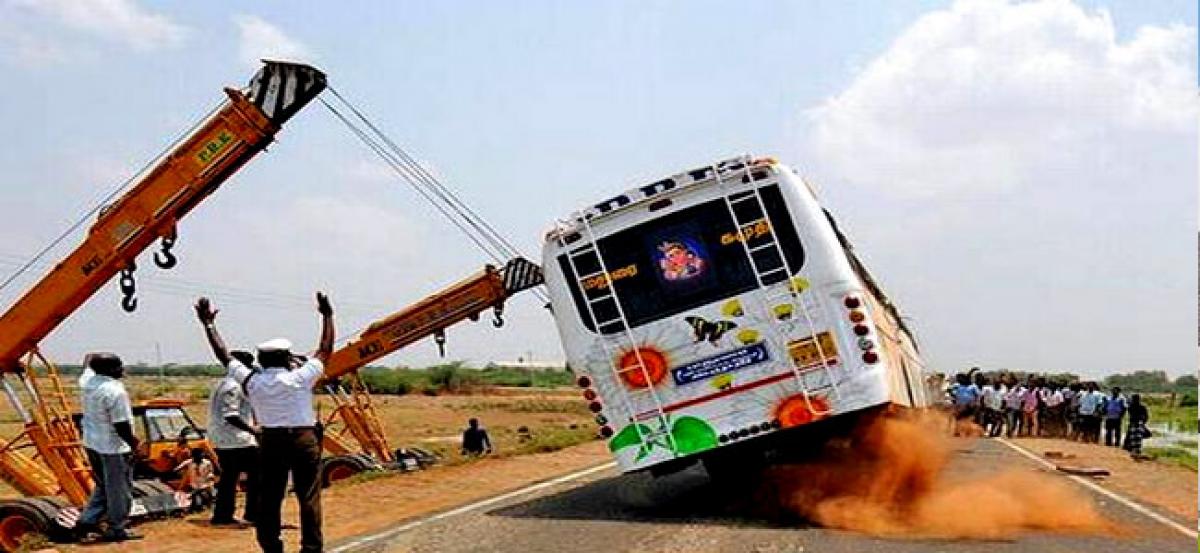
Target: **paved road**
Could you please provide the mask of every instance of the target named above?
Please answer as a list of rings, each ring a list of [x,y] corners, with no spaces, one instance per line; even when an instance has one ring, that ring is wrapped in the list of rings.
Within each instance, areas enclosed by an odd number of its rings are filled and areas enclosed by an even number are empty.
[[[410,529],[350,548],[356,552],[457,552],[476,551],[526,553],[547,552],[642,551],[651,552],[704,551],[771,553],[812,552],[826,553],[995,552],[1191,552],[1197,550],[1197,541],[1139,514],[1121,504],[1080,487],[1081,493],[1090,495],[1108,519],[1123,521],[1133,534],[1124,538],[1082,537],[1039,533],[1005,541],[973,541],[885,540],[798,524],[786,526],[736,514],[744,510],[730,508],[726,501],[715,500],[716,492],[702,470],[687,471],[656,481],[640,475],[619,475],[611,468],[582,478],[459,514],[416,524]],[[999,443],[980,440],[969,449],[957,451],[951,465],[952,471],[986,475],[1004,464],[1033,467],[1034,463]],[[970,516],[970,505],[965,505],[961,516]],[[1195,520],[1184,525],[1195,528]]]

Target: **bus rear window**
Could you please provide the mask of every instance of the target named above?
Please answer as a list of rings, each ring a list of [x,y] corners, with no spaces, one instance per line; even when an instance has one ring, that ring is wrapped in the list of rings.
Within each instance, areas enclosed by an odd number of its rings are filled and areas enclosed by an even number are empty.
[[[632,328],[734,295],[755,289],[757,282],[741,240],[752,250],[758,245],[767,244],[773,230],[792,270],[798,272],[804,261],[802,247],[777,185],[761,189],[769,219],[778,227],[773,229],[762,217],[757,201],[736,202],[738,195],[731,197],[744,228],[738,232],[723,199],[714,200],[636,225],[600,239],[597,245],[612,279],[622,309]],[[597,321],[603,334],[621,331],[618,311],[596,257],[586,245],[573,247],[574,267],[565,253],[558,260],[585,326],[595,332]],[[787,278],[775,248],[760,248],[752,254],[767,285]],[[585,297],[597,319],[592,321]],[[576,274],[586,277],[581,283]]]

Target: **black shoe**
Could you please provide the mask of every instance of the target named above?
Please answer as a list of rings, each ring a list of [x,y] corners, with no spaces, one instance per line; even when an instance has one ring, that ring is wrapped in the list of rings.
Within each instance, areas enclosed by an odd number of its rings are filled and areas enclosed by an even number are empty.
[[[139,534],[127,531],[122,531],[118,532],[110,532],[106,533],[101,537],[101,541],[108,542],[120,542],[138,540],[143,539],[143,536]]]
[[[83,540],[87,538],[92,534],[98,534],[102,532],[99,524],[95,524],[77,523],[72,529],[72,531],[78,540]]]

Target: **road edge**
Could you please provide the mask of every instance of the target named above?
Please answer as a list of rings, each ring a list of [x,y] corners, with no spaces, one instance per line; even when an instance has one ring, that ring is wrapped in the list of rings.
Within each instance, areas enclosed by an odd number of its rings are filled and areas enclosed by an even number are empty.
[[[343,553],[379,543],[423,525],[462,514],[545,489],[585,477],[589,475],[616,467],[615,460],[604,463],[532,484],[507,492],[482,499],[431,515],[425,516],[386,530],[351,539],[347,542],[328,549],[328,553]]]
[[[1077,475],[1064,474],[1065,477],[1090,490],[1120,503],[1134,511],[1189,537],[1194,540],[1200,536],[1196,529],[1189,528],[1136,502],[1085,478]],[[1003,444],[1024,456],[1051,470],[1057,470],[1055,465],[1023,447],[1013,443],[1002,437],[998,437],[993,439]]]

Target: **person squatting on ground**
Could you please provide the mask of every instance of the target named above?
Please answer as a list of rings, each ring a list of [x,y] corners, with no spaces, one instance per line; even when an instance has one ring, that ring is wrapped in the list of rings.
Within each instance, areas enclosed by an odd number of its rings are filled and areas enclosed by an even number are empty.
[[[212,502],[215,477],[213,464],[207,457],[205,450],[201,448],[192,448],[191,457],[175,468],[175,472],[181,474],[182,478],[180,485],[180,489],[190,494],[190,510],[194,512],[202,511]]]
[[[106,517],[107,527],[100,538],[105,541],[116,542],[142,538],[126,529],[132,501],[132,456],[140,444],[131,427],[132,412],[128,394],[123,383],[124,367],[121,359],[113,353],[97,353],[88,355],[84,362],[85,368],[78,381],[81,392],[83,444],[93,473],[94,489],[77,522],[76,533],[81,538],[98,531],[101,517]]]
[[[260,503],[255,525],[258,544],[265,553],[283,553],[283,544],[280,538],[281,509],[290,474],[294,493],[299,504],[301,528],[301,552],[318,552],[323,550],[319,474],[321,447],[318,423],[313,408],[313,387],[322,375],[324,364],[332,352],[334,337],[333,308],[324,293],[317,293],[318,310],[322,317],[321,338],[314,357],[298,365],[291,351],[292,345],[287,339],[273,339],[258,346],[258,360],[261,370],[254,371],[236,359],[228,361],[228,374],[243,386],[261,429],[260,450]],[[202,298],[196,305],[197,316],[204,325],[210,344],[219,360],[231,358],[215,326],[215,311],[208,300]]]
[[[217,495],[211,521],[215,525],[238,525],[242,523],[234,517],[237,490],[239,481],[244,473],[246,497],[242,520],[247,523],[253,523],[257,518],[259,503],[259,451],[256,435],[258,431],[250,404],[240,382],[228,374],[216,383],[210,396],[208,437],[216,452],[221,471],[217,487]],[[236,360],[246,367],[254,367],[254,356],[247,351],[229,351],[229,358],[217,358],[228,370],[231,360]],[[206,300],[200,300],[205,303],[204,312],[212,311]]]
[[[467,456],[478,456],[489,454],[493,451],[492,444],[486,430],[481,427],[477,418],[471,418],[468,422],[468,428],[463,432],[462,439],[462,455]]]
[[[1122,434],[1121,436],[1122,421],[1126,411],[1126,398],[1120,394],[1121,390],[1119,387],[1113,387],[1111,393],[1111,397],[1106,398],[1101,409],[1104,415],[1105,445],[1115,447],[1121,447]]]

